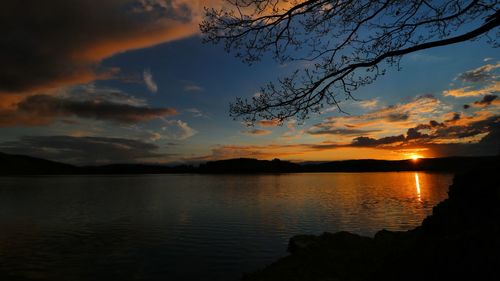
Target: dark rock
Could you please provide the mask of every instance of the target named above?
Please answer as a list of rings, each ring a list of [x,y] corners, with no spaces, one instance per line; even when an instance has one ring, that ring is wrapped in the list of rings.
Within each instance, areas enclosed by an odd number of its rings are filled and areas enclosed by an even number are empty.
[[[299,235],[292,237],[289,242],[288,248],[288,252],[293,253],[309,248],[315,244],[317,244],[319,240],[319,237],[314,235]]]

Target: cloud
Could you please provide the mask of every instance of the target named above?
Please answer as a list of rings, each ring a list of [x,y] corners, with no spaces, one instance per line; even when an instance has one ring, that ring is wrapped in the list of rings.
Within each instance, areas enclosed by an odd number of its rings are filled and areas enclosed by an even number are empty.
[[[193,83],[191,83],[186,85],[185,85],[183,89],[185,90],[183,91],[190,92],[199,92],[204,91],[204,88],[200,86]]]
[[[315,126],[312,126],[307,132],[308,134],[315,135],[343,135],[347,136],[360,135],[367,134],[375,132],[379,132],[381,130],[363,130],[355,129],[341,128],[333,129],[323,128]]]
[[[53,0],[48,5],[46,1],[30,0],[24,1],[8,0],[2,3],[0,15],[2,19],[0,43],[2,50],[0,57],[2,64],[0,72],[0,93],[17,93],[41,91],[66,85],[84,83],[98,79],[107,79],[113,76],[117,69],[106,69],[99,63],[104,59],[124,51],[142,48],[186,37],[198,33],[198,23],[205,1],[171,0],[111,0],[99,1],[77,0],[72,1],[62,0]]]
[[[478,101],[474,102],[474,105],[479,106],[488,106],[492,104],[499,104],[500,102],[497,98],[499,97],[496,95],[484,95],[482,99]]]
[[[445,96],[450,96],[458,98],[479,96],[484,95],[489,95],[500,91],[500,83],[498,80],[498,71],[497,71],[500,67],[500,62],[495,64],[487,64],[472,70],[467,71],[458,75],[456,79],[461,82],[463,87],[458,88],[444,91],[443,94]]]
[[[398,135],[400,136],[393,136],[385,137],[378,139],[371,138],[369,137],[365,137],[363,136],[355,138],[352,142],[352,146],[373,147],[377,146],[381,146],[389,144],[400,143],[405,141],[407,139],[402,135]]]
[[[275,127],[279,125],[280,123],[279,119],[274,119],[272,120],[261,120],[256,122],[255,124],[262,127]]]
[[[144,82],[149,90],[150,91],[153,93],[155,93],[158,91],[158,87],[153,78],[153,76],[150,70],[144,70],[143,72],[143,76]]]
[[[487,85],[483,87],[477,88],[472,86],[468,86],[449,90],[443,92],[444,97],[445,96],[452,96],[457,98],[470,97],[478,96],[495,93],[500,91],[500,82],[497,81]]]
[[[386,146],[394,148],[416,145],[425,146],[432,144],[457,143],[476,142],[500,125],[500,116],[496,115],[480,114],[476,116],[462,117],[458,114],[454,113],[451,118],[441,123],[433,120],[426,124],[420,124],[407,130],[406,135],[389,136],[377,139],[366,137],[358,137],[352,140],[352,146],[362,146],[373,147]]]
[[[159,147],[153,144],[136,140],[120,138],[96,137],[53,136],[26,136],[14,141],[0,143],[0,150],[7,153],[22,154],[68,163],[79,164],[93,164],[124,163],[151,161],[167,156],[169,155],[158,152]]]
[[[31,95],[11,105],[10,107],[0,108],[0,126],[13,126],[17,125],[38,126],[50,124],[56,120],[62,118],[72,117],[122,123],[138,123],[173,115],[177,113],[175,109],[166,107],[154,108],[148,106],[145,101],[137,99],[125,93],[111,89],[97,89],[90,87],[79,87],[74,90],[54,96],[45,94]]]
[[[346,143],[325,141],[317,143],[279,144],[253,145],[237,145],[231,144],[219,145],[212,149],[211,154],[188,159],[192,161],[203,161],[244,157],[263,159],[279,158],[301,160],[310,160],[357,159],[377,158],[382,159],[396,159],[407,158],[410,153],[417,152],[428,157],[441,157],[461,155],[497,155],[500,151],[500,116],[489,115],[484,113],[475,116],[457,118],[454,113],[445,121],[441,122],[433,121],[410,128],[405,134],[375,138],[363,136],[353,138],[351,142]]]
[[[272,134],[272,131],[268,130],[260,129],[251,129],[253,130],[242,131],[241,133],[248,136],[261,136],[268,135]]]
[[[151,131],[146,131],[145,133],[147,134],[146,137],[149,141],[155,142],[160,140],[162,137],[162,135],[160,133]]]
[[[425,145],[426,149],[431,153],[432,157],[445,157],[461,155],[462,156],[475,156],[484,155],[488,156],[495,155],[499,155],[500,151],[500,127],[497,123],[491,127],[491,130],[482,137],[479,141],[475,142],[447,143],[432,143]]]
[[[492,72],[498,68],[500,68],[500,63],[496,63],[498,64],[487,64],[475,69],[462,73],[457,76],[457,79],[463,82],[469,82],[473,83],[486,82],[496,78],[496,75]]]
[[[407,128],[411,126],[441,115],[450,108],[435,97],[428,95],[418,97],[406,102],[380,108],[361,115],[355,115],[336,117],[329,117],[308,129],[308,134],[325,135],[329,134],[346,135],[357,135],[375,134],[380,135]]]
[[[304,129],[298,130],[297,126],[297,122],[295,119],[291,119],[293,120],[288,121],[286,127],[287,125],[288,130],[281,135],[280,138],[283,140],[287,141],[301,138],[305,131]]]
[[[208,115],[203,112],[200,110],[196,108],[189,108],[185,110],[187,112],[192,114],[194,118],[195,117],[199,117],[208,118]]]
[[[368,100],[364,100],[357,103],[360,107],[367,109],[372,109],[376,108],[379,104],[379,100],[377,99],[372,99]]]
[[[197,131],[190,127],[187,123],[180,120],[165,120],[165,124],[162,128],[162,130],[167,139],[178,140],[184,140],[189,138],[193,136],[197,133]]]
[[[448,58],[446,57],[442,57],[429,54],[428,54],[424,52],[416,52],[408,55],[408,58],[414,62],[423,63],[442,62],[448,60]]]

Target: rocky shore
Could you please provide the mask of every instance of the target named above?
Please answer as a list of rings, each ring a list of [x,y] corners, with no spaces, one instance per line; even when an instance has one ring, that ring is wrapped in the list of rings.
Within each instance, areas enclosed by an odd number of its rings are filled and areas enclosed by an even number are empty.
[[[291,238],[288,249],[290,255],[279,260],[258,272],[247,274],[243,277],[243,281],[290,281],[383,280],[500,280],[500,165],[495,165],[461,174],[455,176],[454,181],[449,190],[449,198],[434,207],[433,214],[427,217],[420,226],[412,230],[404,232],[379,231],[373,238],[360,236],[346,232],[326,233],[319,236],[302,235]]]

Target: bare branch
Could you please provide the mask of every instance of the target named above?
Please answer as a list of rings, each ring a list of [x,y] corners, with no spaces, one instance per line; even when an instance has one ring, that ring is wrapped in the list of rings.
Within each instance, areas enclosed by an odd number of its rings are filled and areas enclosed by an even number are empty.
[[[354,99],[352,93],[360,87],[371,83],[386,72],[385,68],[395,66],[399,69],[399,62],[402,56],[418,51],[472,40],[484,35],[494,47],[498,36],[490,34],[500,25],[498,0],[290,0],[228,0],[229,6],[220,10],[206,9],[206,17],[200,26],[207,42],[224,42],[227,52],[233,52],[244,61],[251,64],[260,59],[268,52],[279,62],[308,61],[308,65],[289,76],[279,79],[277,83],[270,83],[262,88],[260,95],[251,99],[237,98],[230,108],[231,116],[251,122],[261,119],[277,119],[283,121],[289,118],[305,119],[312,113],[319,113],[327,106],[334,106],[341,110],[339,97]]]

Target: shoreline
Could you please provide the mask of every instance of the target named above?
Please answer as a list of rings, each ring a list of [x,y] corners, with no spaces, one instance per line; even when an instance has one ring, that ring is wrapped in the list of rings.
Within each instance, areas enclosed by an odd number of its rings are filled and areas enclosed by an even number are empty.
[[[245,158],[212,161],[204,163],[198,166],[188,165],[169,166],[157,164],[114,164],[95,166],[78,166],[27,156],[0,153],[0,176],[23,176],[46,175],[127,175],[150,174],[200,174],[251,175],[274,174],[319,173],[353,173],[376,172],[438,172],[457,173],[480,166],[494,165],[500,161],[498,156],[464,157],[432,158],[423,158],[416,160],[376,160],[372,159],[335,161],[323,163],[304,163],[300,164],[276,159],[270,161]]]

